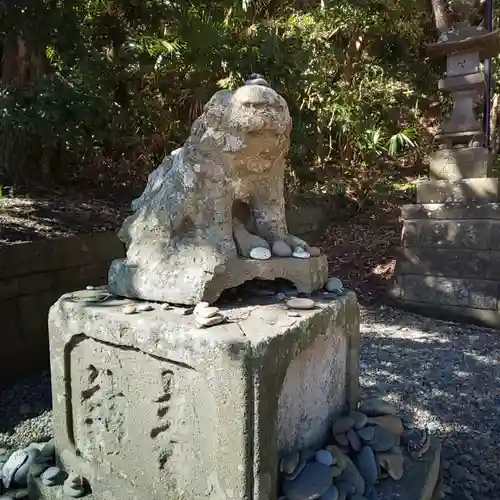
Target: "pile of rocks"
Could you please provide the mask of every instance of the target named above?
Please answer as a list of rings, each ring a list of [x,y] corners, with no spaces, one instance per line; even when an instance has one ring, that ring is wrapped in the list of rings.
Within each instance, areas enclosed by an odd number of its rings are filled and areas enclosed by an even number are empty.
[[[300,259],[307,259],[311,257],[317,257],[321,255],[321,250],[316,247],[307,247],[307,251],[304,247],[297,247],[293,248],[284,241],[275,241],[271,248],[260,246],[252,248],[249,253],[249,258],[257,260],[268,260],[272,258],[272,256],[282,258],[287,258],[292,257]]]
[[[68,474],[55,465],[55,451],[53,441],[45,443],[32,443],[26,448],[18,450],[1,457],[0,468],[0,500],[29,499],[28,482],[28,476],[39,477],[43,484],[48,487],[61,487],[64,496],[70,498],[81,498],[89,492],[89,488],[84,478],[73,474]]]
[[[193,311],[197,325],[200,327],[208,327],[216,325],[222,323],[226,318],[220,311],[218,307],[212,306],[207,302],[202,302],[197,304]]]
[[[409,444],[414,432],[411,422],[404,422],[398,415],[395,407],[380,399],[367,399],[360,404],[357,411],[350,412],[333,421],[331,441],[322,449],[295,451],[284,456],[280,462],[282,500],[376,500],[377,496],[376,484],[382,479],[389,477],[398,481],[403,475],[404,454],[400,444]]]

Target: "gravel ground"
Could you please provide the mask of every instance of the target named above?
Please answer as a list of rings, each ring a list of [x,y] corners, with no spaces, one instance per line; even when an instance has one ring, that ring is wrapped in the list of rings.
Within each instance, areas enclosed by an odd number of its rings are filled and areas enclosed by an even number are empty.
[[[361,383],[364,395],[385,397],[406,412],[413,413],[417,424],[426,426],[442,439],[445,476],[444,498],[456,500],[477,500],[500,499],[500,333],[489,329],[440,321],[388,308],[364,310],[362,321]]]
[[[361,384],[365,396],[382,396],[396,404],[406,413],[413,413],[417,424],[427,426],[442,439],[445,474],[444,498],[456,500],[483,500],[500,499],[500,362],[500,333],[488,329],[439,321],[384,307],[373,309],[363,309],[362,325]],[[42,372],[0,392],[0,448],[17,448],[35,441],[44,441],[50,437],[51,424],[50,380],[48,372]]]

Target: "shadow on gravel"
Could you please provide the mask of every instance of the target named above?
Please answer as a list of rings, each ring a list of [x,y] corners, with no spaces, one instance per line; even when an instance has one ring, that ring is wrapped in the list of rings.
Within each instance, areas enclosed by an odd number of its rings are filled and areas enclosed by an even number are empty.
[[[52,407],[50,379],[49,371],[45,370],[20,380],[10,386],[0,389],[0,447],[10,448],[20,445],[22,446],[37,441],[43,441],[51,437],[52,431],[50,411]]]
[[[447,323],[389,309],[366,312],[366,321],[362,322],[361,383],[363,396],[380,396],[389,398],[407,413],[413,414],[417,423],[426,425],[443,440],[443,458],[445,469],[446,498],[460,500],[500,499],[500,334],[495,331],[468,325]]]

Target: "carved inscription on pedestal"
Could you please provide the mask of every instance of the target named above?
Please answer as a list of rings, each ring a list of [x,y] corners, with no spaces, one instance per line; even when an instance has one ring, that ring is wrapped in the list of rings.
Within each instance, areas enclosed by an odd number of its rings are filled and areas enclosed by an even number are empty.
[[[188,491],[192,478],[191,471],[195,470],[200,474],[208,474],[208,469],[204,465],[211,467],[210,455],[217,444],[216,420],[205,415],[216,415],[216,407],[203,377],[191,367],[152,356],[137,349],[126,346],[115,346],[86,337],[74,347],[71,354],[71,423],[68,427],[77,452],[86,461],[124,480],[133,487],[143,487],[152,493],[171,489]],[[203,458],[204,449],[208,454],[208,458]],[[203,409],[197,406],[203,400]]]
[[[114,455],[119,454],[126,431],[124,424],[124,410],[126,403],[124,394],[118,387],[116,378],[111,369],[105,368],[98,368],[92,364],[87,367],[87,387],[80,392],[81,404],[83,411],[83,431],[86,439],[82,441],[89,455],[95,454],[95,450],[106,455]]]
[[[176,404],[172,401],[173,391],[174,371],[169,369],[161,370],[160,380],[161,390],[157,397],[153,399],[153,403],[156,407],[157,424],[150,430],[150,435],[159,451],[158,464],[160,469],[164,469],[165,465],[172,455],[174,446],[176,442],[173,437],[171,404]]]

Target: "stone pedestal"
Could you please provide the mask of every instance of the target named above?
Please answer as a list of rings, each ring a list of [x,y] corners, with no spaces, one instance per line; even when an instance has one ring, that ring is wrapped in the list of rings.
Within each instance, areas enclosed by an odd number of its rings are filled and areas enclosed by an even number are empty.
[[[192,316],[182,314],[182,309],[163,310],[158,306],[151,311],[126,316],[122,306],[131,302],[110,297],[98,303],[86,301],[84,291],[63,296],[50,310],[49,323],[56,455],[64,469],[86,477],[92,491],[89,499],[124,500],[157,498],[174,499],[251,499],[271,500],[276,498],[278,456],[294,448],[321,446],[329,433],[332,418],[347,407],[354,408],[358,401],[359,355],[359,311],[355,295],[350,292],[335,300],[319,301],[315,310],[301,312],[299,317],[292,316],[279,304],[240,306],[223,310],[228,319],[226,323],[207,329],[198,329]],[[58,487],[45,489],[36,480],[31,482],[33,498],[57,498],[63,494]]]
[[[440,149],[431,156],[430,179],[417,183],[417,204],[402,206],[403,230],[400,255],[396,267],[396,274],[390,293],[391,298],[399,305],[419,312],[449,319],[464,319],[496,328],[500,327],[500,311],[498,301],[500,290],[500,273],[496,264],[500,254],[500,183],[498,178],[489,177],[491,164],[489,150],[481,147]]]

